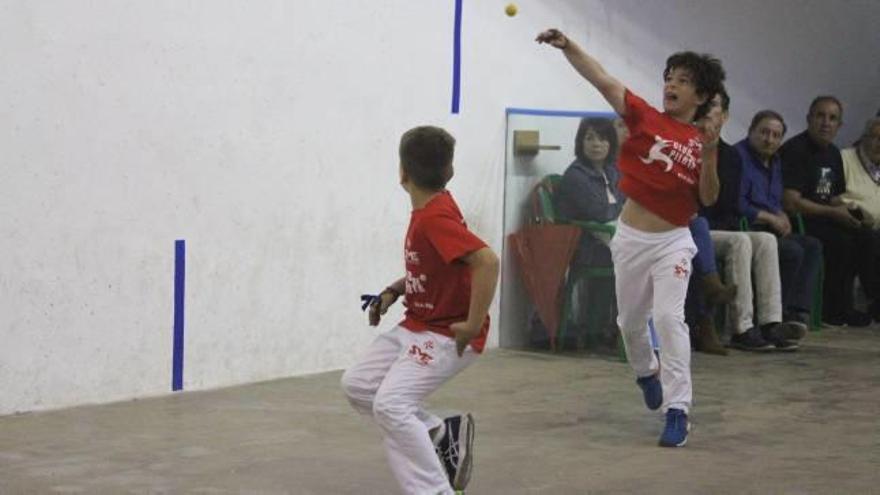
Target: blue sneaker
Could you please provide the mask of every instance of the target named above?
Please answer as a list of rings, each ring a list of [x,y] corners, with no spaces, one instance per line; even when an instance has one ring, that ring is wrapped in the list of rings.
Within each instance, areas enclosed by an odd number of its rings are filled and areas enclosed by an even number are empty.
[[[657,374],[646,377],[637,378],[636,382],[642,390],[645,404],[649,410],[657,410],[662,405],[663,399],[662,387]]]
[[[669,408],[666,413],[666,425],[658,444],[663,447],[682,447],[686,445],[690,425],[687,414],[683,411],[679,409]]]

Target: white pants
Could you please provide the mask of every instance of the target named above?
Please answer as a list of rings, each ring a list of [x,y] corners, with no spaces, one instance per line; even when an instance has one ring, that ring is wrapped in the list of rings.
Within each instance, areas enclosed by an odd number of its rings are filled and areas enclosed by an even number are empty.
[[[474,361],[477,355],[469,346],[461,357],[457,356],[454,339],[431,332],[416,333],[398,326],[376,338],[360,361],[343,374],[342,387],[352,406],[359,412],[372,416],[383,432],[385,449],[393,473],[405,494],[454,494],[429,435],[429,430],[442,425],[442,419],[422,409],[422,400]]]
[[[697,250],[688,228],[684,227],[661,233],[649,233],[638,230],[618,221],[617,230],[610,244],[614,266],[618,312],[618,324],[623,336],[628,360],[638,377],[651,376],[659,371],[663,392],[663,410],[674,408],[688,412],[692,401],[692,389],[690,367],[690,346],[689,331],[684,319],[684,306],[691,269],[691,261]],[[659,363],[651,346],[647,323],[652,317],[658,340],[660,358]]]
[[[739,335],[754,326],[755,316],[759,325],[782,322],[782,315],[780,267],[778,257],[777,238],[768,232],[752,232],[718,231],[712,230],[710,234],[717,257],[723,260],[726,281],[737,285],[736,298],[728,306],[727,324]]]

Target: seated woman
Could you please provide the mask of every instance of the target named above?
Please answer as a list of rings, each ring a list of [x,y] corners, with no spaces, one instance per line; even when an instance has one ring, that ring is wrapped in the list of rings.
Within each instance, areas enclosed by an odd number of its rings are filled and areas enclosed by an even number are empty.
[[[557,208],[562,218],[569,220],[594,221],[604,223],[616,220],[625,201],[617,186],[619,175],[616,165],[616,157],[618,149],[618,134],[611,119],[603,118],[583,118],[580,122],[575,139],[575,159],[565,171],[556,195]],[[571,265],[612,267],[611,254],[608,244],[610,238],[584,231]],[[613,294],[614,287],[612,280],[596,279],[582,299],[590,310],[601,311],[597,320],[606,328],[611,326],[616,315],[612,308],[614,297],[607,305],[597,304],[597,296],[603,293]]]

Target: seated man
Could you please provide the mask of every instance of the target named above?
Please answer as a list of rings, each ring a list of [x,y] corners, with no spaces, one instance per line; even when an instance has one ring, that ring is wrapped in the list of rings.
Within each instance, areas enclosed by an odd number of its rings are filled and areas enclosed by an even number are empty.
[[[749,229],[769,232],[776,235],[779,253],[784,319],[800,323],[806,332],[809,310],[818,279],[822,253],[821,243],[815,238],[794,233],[788,216],[782,209],[782,173],[781,162],[777,153],[787,128],[782,116],[773,110],[762,110],[754,116],[748,130],[748,136],[734,146],[741,159],[743,173],[739,198],[739,210],[749,223]]]
[[[880,116],[868,120],[857,145],[841,151],[846,190],[841,196],[845,204],[861,213],[863,226],[872,230],[875,248],[880,245],[878,238],[880,234]],[[876,252],[872,259],[872,267],[864,267],[862,283],[866,293],[872,301],[870,312],[875,321],[880,321],[880,281],[878,257]]]
[[[800,213],[803,217],[807,234],[821,240],[824,254],[823,321],[832,326],[847,325],[861,327],[871,324],[870,315],[855,310],[853,304],[853,284],[857,269],[871,266],[872,241],[870,232],[862,228],[859,211],[848,207],[841,196],[846,190],[840,150],[832,143],[841,124],[842,106],[838,99],[832,96],[819,96],[812,101],[807,116],[807,130],[788,140],[779,150],[782,162],[784,191],[783,200],[786,211],[791,214]]]
[[[606,222],[617,220],[624,202],[622,193],[617,188],[619,176],[616,164],[618,145],[618,134],[612,121],[605,118],[582,118],[575,137],[575,159],[564,172],[556,197],[558,211],[564,219]],[[584,231],[572,263],[590,266],[612,266],[611,253],[607,243],[611,240]],[[608,304],[597,303],[603,293],[613,295],[614,288],[613,280],[596,279],[586,289],[587,295],[580,299],[585,302],[580,307],[601,312],[596,319],[605,327],[611,327],[617,316],[612,309],[614,297],[607,298]]]
[[[799,345],[791,341],[803,335],[803,331],[793,322],[783,322],[778,256],[776,239],[770,234],[762,232],[740,232],[739,224],[738,200],[742,165],[739,156],[732,146],[719,140],[718,151],[718,172],[721,189],[715,205],[704,209],[703,213],[708,220],[711,228],[710,234],[717,254],[724,262],[726,279],[737,286],[736,298],[728,305],[728,320],[732,331],[731,346],[748,351],[794,351]],[[709,114],[717,112],[719,124],[723,126],[729,117],[729,96],[723,91],[713,99],[714,105]]]

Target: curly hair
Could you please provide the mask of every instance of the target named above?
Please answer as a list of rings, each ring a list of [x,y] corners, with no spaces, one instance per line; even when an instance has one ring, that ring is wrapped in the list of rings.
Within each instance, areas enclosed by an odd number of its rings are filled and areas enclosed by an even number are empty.
[[[718,94],[721,100],[721,107],[724,112],[729,112],[730,101],[730,97],[726,90],[725,86],[722,83],[721,89]]]
[[[709,54],[700,54],[690,51],[676,52],[666,60],[666,67],[663,73],[664,80],[675,68],[685,69],[690,73],[698,96],[707,98],[706,102],[699,106],[694,117],[695,121],[700,119],[708,113],[711,103],[711,98],[724,89],[723,83],[726,78],[726,74],[719,59]]]

